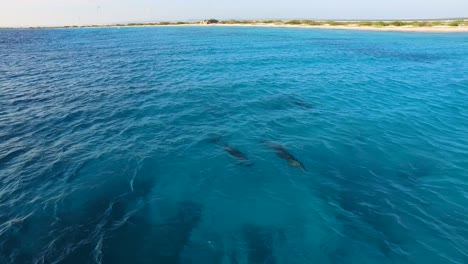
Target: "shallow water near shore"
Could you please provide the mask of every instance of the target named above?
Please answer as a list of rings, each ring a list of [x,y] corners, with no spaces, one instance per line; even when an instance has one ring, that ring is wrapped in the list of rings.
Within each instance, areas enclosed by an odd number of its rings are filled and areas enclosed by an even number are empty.
[[[51,30],[0,30],[0,263],[377,263],[468,263],[468,258],[468,40],[467,33],[437,34],[277,28],[194,27]],[[304,168],[296,167],[287,157],[296,159]],[[270,146],[281,146],[290,156],[276,150]]]

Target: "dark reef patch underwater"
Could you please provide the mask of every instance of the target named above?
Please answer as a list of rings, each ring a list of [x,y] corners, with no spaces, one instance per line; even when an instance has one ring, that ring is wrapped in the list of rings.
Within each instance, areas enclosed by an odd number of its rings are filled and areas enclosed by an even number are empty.
[[[0,263],[202,263],[245,264],[286,263],[290,264],[331,263],[441,263],[468,264],[468,37],[467,33],[445,34],[344,31],[338,30],[225,27],[161,27],[147,28],[52,30],[0,30]]]

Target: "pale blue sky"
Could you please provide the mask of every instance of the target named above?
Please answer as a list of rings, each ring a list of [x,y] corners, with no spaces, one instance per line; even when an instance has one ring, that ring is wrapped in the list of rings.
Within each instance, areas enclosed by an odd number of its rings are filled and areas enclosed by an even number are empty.
[[[259,0],[170,0],[164,1],[160,0],[0,0],[0,26],[39,26],[72,25],[159,21],[165,21],[212,18],[226,19],[230,18],[243,19],[297,18],[320,19],[394,19],[464,17],[468,17],[468,0],[326,0],[285,0],[281,1]]]

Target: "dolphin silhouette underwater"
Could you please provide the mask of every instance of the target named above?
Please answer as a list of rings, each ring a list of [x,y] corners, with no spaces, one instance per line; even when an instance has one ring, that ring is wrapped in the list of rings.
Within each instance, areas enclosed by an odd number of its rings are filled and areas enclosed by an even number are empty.
[[[239,164],[249,167],[253,166],[253,162],[242,152],[236,148],[229,145],[225,143],[221,143],[219,137],[217,137],[210,139],[210,143],[216,144],[220,146],[228,153],[233,157],[239,160]]]
[[[291,103],[304,109],[312,109],[314,108],[312,104],[306,102],[301,99],[295,97],[291,95],[288,96],[288,101]]]
[[[268,147],[275,151],[276,155],[282,159],[286,160],[290,166],[300,168],[304,170],[305,171],[307,171],[303,164],[290,153],[282,146],[278,144],[271,142],[267,141],[263,141],[264,144]]]

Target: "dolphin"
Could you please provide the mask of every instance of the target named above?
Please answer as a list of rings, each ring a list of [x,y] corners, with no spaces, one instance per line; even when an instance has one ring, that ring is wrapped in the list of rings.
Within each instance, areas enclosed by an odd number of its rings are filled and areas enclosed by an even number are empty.
[[[228,153],[232,156],[239,160],[241,165],[243,165],[249,167],[253,166],[253,162],[242,152],[236,148],[229,145],[225,143],[220,143],[221,140],[220,137],[214,137],[210,139],[209,138],[209,142],[220,146]]]
[[[305,109],[312,109],[314,108],[313,105],[291,95],[289,95],[288,98],[289,102],[290,102],[295,105]]]
[[[303,164],[298,160],[291,154],[282,146],[268,141],[264,141],[263,143],[265,144],[270,148],[274,150],[278,157],[287,161],[290,166],[300,168],[304,170],[305,171],[307,171]]]
[[[309,104],[305,102],[301,101],[293,101],[292,103],[297,106],[299,106],[305,109],[312,109],[313,107]]]
[[[223,147],[223,149],[231,155],[239,160],[241,164],[249,167],[253,165],[253,161],[249,160],[247,156],[239,150],[226,144]]]

